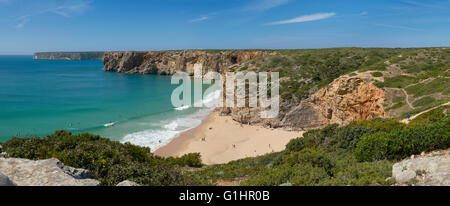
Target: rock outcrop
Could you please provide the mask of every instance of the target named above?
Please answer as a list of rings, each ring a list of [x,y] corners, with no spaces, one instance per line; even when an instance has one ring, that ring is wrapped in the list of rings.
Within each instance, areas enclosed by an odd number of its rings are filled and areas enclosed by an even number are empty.
[[[366,120],[379,117],[384,117],[385,113],[383,108],[384,92],[372,84],[370,80],[357,77],[342,76],[310,96],[308,99],[303,100],[300,104],[293,106],[287,105],[293,109],[288,110],[284,113],[280,112],[279,118],[269,119],[264,119],[260,117],[262,109],[258,107],[254,108],[249,107],[217,108],[222,115],[229,115],[236,121],[244,124],[261,125],[267,127],[283,127],[288,129],[301,130],[320,128],[330,124],[336,123],[341,125],[345,125],[355,121]],[[285,103],[282,99],[280,104],[281,108]]]
[[[123,181],[117,184],[116,186],[141,186],[135,182],[127,180],[126,180],[124,181]]]
[[[396,185],[406,185],[429,186],[450,186],[450,156],[435,156],[433,157],[424,157],[412,159],[405,160],[398,163],[394,164],[393,168],[392,173],[393,178],[395,179]]]
[[[287,127],[308,129],[315,128],[319,128],[330,124],[337,123],[341,125],[345,125],[354,121],[366,120],[378,117],[384,117],[385,113],[383,108],[384,92],[369,81],[358,77],[354,77],[342,76],[334,81],[326,87],[321,89],[309,98],[303,101],[296,107],[286,114],[282,121],[282,125]]]
[[[73,168],[66,166],[60,161],[56,159],[39,160],[35,161],[26,159],[10,158],[0,158],[0,172],[7,176],[16,184],[20,186],[99,186],[100,182],[94,179],[87,170]]]
[[[10,178],[0,172],[0,186],[17,186]]]
[[[2,146],[0,144],[0,158],[6,158],[8,156],[6,152],[4,151]]]
[[[171,75],[177,72],[185,72],[192,76],[194,73],[194,68],[202,66],[203,70],[203,75],[210,71],[213,71],[223,73],[226,68],[232,65],[252,59],[261,56],[270,54],[270,52],[262,51],[224,51],[216,52],[196,50],[187,50],[185,51],[171,51],[129,52],[106,52],[103,59],[104,63],[104,70],[107,71],[133,74],[131,73],[148,74]]]

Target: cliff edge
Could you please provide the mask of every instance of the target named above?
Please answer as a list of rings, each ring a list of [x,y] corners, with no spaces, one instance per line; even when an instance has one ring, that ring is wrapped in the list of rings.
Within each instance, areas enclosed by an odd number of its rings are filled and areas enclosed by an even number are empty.
[[[185,72],[192,76],[194,73],[194,68],[197,66],[202,66],[203,70],[203,75],[211,71],[223,73],[226,68],[232,65],[250,60],[257,57],[271,54],[271,52],[265,51],[223,51],[217,52],[197,50],[187,50],[185,51],[167,51],[133,52],[106,52],[104,58],[103,57],[105,71],[117,72],[131,74],[135,73],[142,74],[148,74],[171,75],[177,72]]]

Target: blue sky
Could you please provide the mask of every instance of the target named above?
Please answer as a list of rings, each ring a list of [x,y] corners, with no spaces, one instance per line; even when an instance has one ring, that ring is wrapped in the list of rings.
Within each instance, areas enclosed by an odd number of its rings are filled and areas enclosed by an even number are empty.
[[[450,46],[450,0],[312,0],[143,0],[0,0],[0,54],[29,54],[39,51],[88,51],[111,50],[158,50],[181,49],[279,49],[345,47],[411,47]]]

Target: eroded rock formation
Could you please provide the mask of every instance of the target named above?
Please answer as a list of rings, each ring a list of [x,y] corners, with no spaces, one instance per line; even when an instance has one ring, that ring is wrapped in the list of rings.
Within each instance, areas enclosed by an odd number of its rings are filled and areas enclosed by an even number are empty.
[[[412,159],[408,159],[395,164],[393,165],[392,175],[395,181],[396,185],[406,185],[429,186],[450,186],[450,156],[435,156],[433,157],[423,157]]]
[[[203,74],[212,71],[223,73],[228,66],[242,62],[261,56],[270,54],[269,52],[263,51],[229,51],[213,52],[197,50],[188,50],[186,51],[171,51],[149,52],[106,52],[103,60],[104,62],[104,70],[108,71],[125,73],[129,73],[171,75],[177,72],[185,72],[191,75],[194,75],[194,68],[201,65],[203,69]]]
[[[248,107],[218,108],[222,115],[230,115],[234,120],[243,124],[262,125],[268,127],[283,127],[297,130],[301,130],[319,128],[335,123],[342,125],[348,124],[354,121],[366,120],[379,117],[384,117],[385,113],[383,108],[384,96],[384,92],[372,84],[369,80],[356,77],[341,76],[326,87],[321,89],[302,102],[291,109],[284,113],[280,112],[279,118],[269,119],[264,119],[260,117],[262,109],[258,107],[254,108]],[[281,99],[281,106],[286,102]]]
[[[330,124],[337,123],[341,125],[345,125],[354,121],[366,120],[378,117],[384,117],[385,113],[382,105],[384,100],[384,92],[375,86],[370,82],[358,77],[354,77],[342,76],[334,81],[326,87],[321,89],[292,110],[286,115],[282,121],[283,126],[298,128],[318,128]]]
[[[74,168],[65,166],[62,162],[57,159],[37,160],[38,161],[24,159],[12,158],[0,158],[0,171],[10,179],[11,181],[20,186],[99,186],[100,182],[94,179],[87,170]]]

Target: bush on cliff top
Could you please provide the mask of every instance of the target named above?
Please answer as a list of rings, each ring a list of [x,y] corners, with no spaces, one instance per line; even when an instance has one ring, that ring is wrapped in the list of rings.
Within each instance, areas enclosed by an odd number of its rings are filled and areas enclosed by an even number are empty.
[[[442,120],[429,125],[417,127],[418,128],[403,128],[390,132],[379,132],[372,134],[365,135],[358,144],[355,153],[356,158],[360,161],[370,161],[387,159],[398,160],[407,157],[412,154],[419,154],[422,152],[426,152],[439,149],[447,149],[450,145],[450,119],[448,115]]]
[[[74,135],[65,131],[56,131],[55,133],[44,138],[14,138],[6,142],[4,146],[10,157],[24,158],[36,160],[41,159],[56,158],[62,161],[66,165],[77,168],[82,168],[87,169],[93,174],[94,178],[100,180],[103,185],[114,185],[125,180],[131,180],[143,185],[193,185],[200,184],[193,179],[188,177],[181,172],[182,167],[189,166],[202,167],[199,154],[192,154],[186,155],[180,158],[172,158],[166,159],[152,155],[149,148],[132,145],[128,143],[122,144],[96,135],[86,134],[78,134]]]
[[[302,138],[293,139],[286,146],[284,151],[253,158],[248,158],[231,162],[227,164],[210,166],[203,170],[194,174],[214,184],[218,180],[241,180],[241,185],[265,185],[270,186],[288,183],[295,185],[388,185],[392,183],[386,178],[391,177],[392,166],[395,161],[413,154],[436,149],[447,149],[450,145],[449,135],[450,124],[448,115],[442,112],[446,109],[441,107],[440,111],[433,111],[425,114],[412,121],[408,126],[393,119],[378,119],[356,122],[346,126],[330,125],[322,129],[311,130],[305,133]]]

